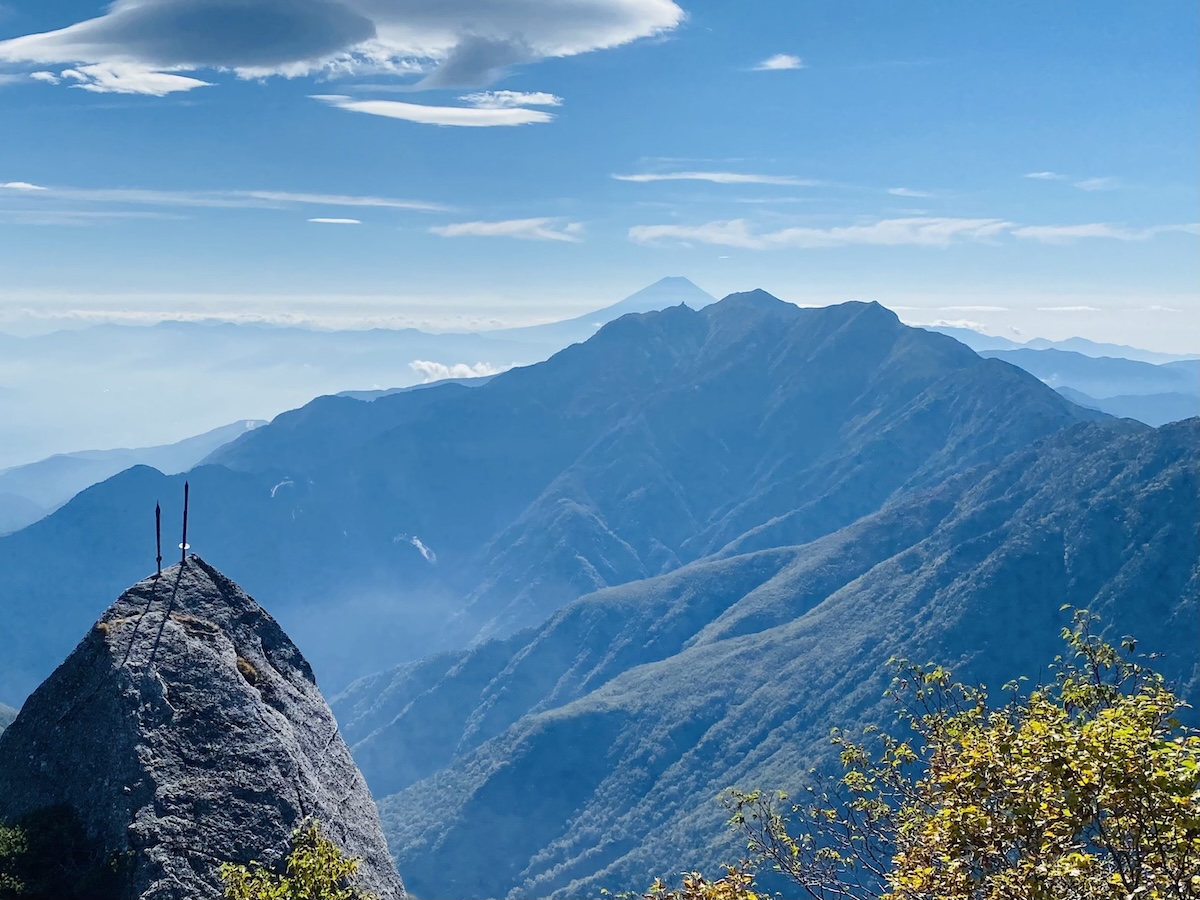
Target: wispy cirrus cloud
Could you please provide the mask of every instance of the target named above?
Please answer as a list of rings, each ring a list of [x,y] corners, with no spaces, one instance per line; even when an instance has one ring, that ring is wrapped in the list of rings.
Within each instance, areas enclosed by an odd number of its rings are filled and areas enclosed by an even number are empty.
[[[25,210],[51,212],[64,203],[89,204],[100,206],[150,206],[155,207],[281,209],[309,206],[392,209],[431,212],[446,212],[450,207],[432,202],[378,196],[259,190],[178,191],[136,188],[86,188],[38,185],[22,181],[0,182],[0,197],[22,203]]]
[[[658,173],[612,174],[613,179],[626,182],[645,183],[680,181],[695,181],[731,185],[742,185],[753,184],[801,187],[821,186],[824,182],[787,175],[777,175],[742,173],[719,171],[677,171]]]
[[[1077,189],[1090,192],[1115,190],[1120,186],[1119,182],[1116,178],[1110,177],[1093,177],[1074,182],[1073,185]]]
[[[512,66],[610,48],[674,30],[686,17],[674,0],[525,0],[519,3],[497,3],[492,0],[412,0],[402,3],[373,0],[114,0],[101,15],[59,29],[0,41],[0,62],[71,66],[128,65],[159,74],[207,70],[231,70],[240,77],[293,76],[322,71],[334,73],[385,73],[424,71],[427,87],[472,87],[490,83]]]
[[[1091,177],[1078,180],[1074,180],[1068,175],[1052,171],[1029,172],[1024,177],[1028,179],[1045,181],[1070,182],[1073,187],[1080,190],[1090,192],[1115,190],[1120,187],[1120,180],[1111,176],[1097,177]]]
[[[494,127],[517,126],[552,122],[555,117],[546,111],[517,107],[496,106],[488,107],[471,106],[465,107],[437,106],[378,99],[359,100],[343,95],[314,95],[314,98],[336,108],[358,113],[403,120],[420,124],[459,127]]]
[[[1125,241],[1141,241],[1150,239],[1161,234],[1175,233],[1200,234],[1200,223],[1153,226],[1144,228],[1130,228],[1109,223],[1088,223],[1075,225],[1023,226],[1013,229],[1012,234],[1019,238],[1031,239],[1047,243],[1065,243],[1085,239],[1109,239]]]
[[[854,245],[897,246],[947,246],[956,242],[986,240],[1002,235],[1013,227],[1013,223],[1000,219],[922,217],[878,220],[874,222],[824,228],[792,227],[769,231],[757,231],[744,219],[711,222],[696,226],[664,225],[636,226],[630,229],[629,238],[636,243],[656,245],[665,242],[693,242],[759,250],[785,248],[824,248]]]
[[[777,71],[798,70],[806,67],[802,59],[795,55],[780,53],[768,57],[753,67],[753,71]]]
[[[714,221],[697,225],[664,224],[635,226],[629,230],[629,239],[639,244],[700,243],[757,250],[781,248],[815,248],[854,245],[898,246],[945,246],[965,242],[992,241],[1002,238],[1015,238],[1050,243],[1065,243],[1082,239],[1145,240],[1166,233],[1200,234],[1199,224],[1165,225],[1136,229],[1104,223],[1055,226],[1023,225],[999,218],[976,218],[916,216],[900,218],[890,218],[830,227],[795,226],[772,230],[757,229],[746,219]]]
[[[361,220],[352,218],[341,218],[317,217],[307,219],[308,223],[331,225],[362,225]]]
[[[433,227],[429,229],[431,233],[444,237],[502,237],[531,240],[568,242],[577,243],[581,241],[584,227],[581,223],[564,223],[560,220],[546,217],[495,221],[476,221]]]
[[[901,187],[887,189],[888,194],[895,196],[910,198],[928,198],[932,196],[930,192]]]

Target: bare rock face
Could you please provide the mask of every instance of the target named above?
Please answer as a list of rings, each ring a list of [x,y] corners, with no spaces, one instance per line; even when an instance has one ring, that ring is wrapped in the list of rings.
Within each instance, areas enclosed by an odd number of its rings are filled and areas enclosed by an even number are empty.
[[[119,598],[61,666],[28,699],[15,721],[0,736],[0,818],[9,821],[52,807],[70,807],[99,851],[127,861],[116,900],[221,897],[219,865],[224,861],[275,864],[289,851],[291,832],[307,817],[318,818],[325,833],[361,862],[359,884],[384,900],[402,900],[406,896],[381,832],[377,810],[305,659],[270,615],[235,584],[194,555],[186,561],[136,585]]]

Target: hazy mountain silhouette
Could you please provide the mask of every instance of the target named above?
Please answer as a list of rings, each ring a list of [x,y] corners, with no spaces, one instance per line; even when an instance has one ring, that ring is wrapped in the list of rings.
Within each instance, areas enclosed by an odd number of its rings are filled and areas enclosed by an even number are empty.
[[[977,351],[986,350],[1030,349],[1039,350],[1051,349],[1075,352],[1085,356],[1119,358],[1159,364],[1200,358],[1200,353],[1186,354],[1175,354],[1152,351],[1126,345],[1097,342],[1079,336],[1057,341],[1041,338],[1036,338],[1021,342],[1001,337],[984,334],[969,328],[949,326],[921,326],[930,330],[949,335]]]
[[[1002,359],[1028,371],[1053,387],[1069,387],[1096,398],[1144,394],[1182,393],[1200,396],[1200,360],[1184,360],[1156,365],[1129,359],[1095,358],[1068,351],[1054,349],[980,350],[982,356]]]
[[[1116,396],[1099,399],[1068,387],[1059,387],[1058,391],[1074,403],[1087,408],[1098,410],[1119,418],[1130,418],[1155,426],[1183,420],[1200,414],[1200,397],[1195,394],[1173,393]]]
[[[36,521],[83,490],[135,465],[147,465],[169,475],[188,470],[218,448],[247,432],[265,424],[263,420],[242,420],[169,445],[134,449],[91,450],[59,454],[46,459],[0,472],[0,534],[12,532]]]
[[[666,277],[612,305],[571,319],[539,325],[485,332],[490,336],[548,344],[556,350],[571,344],[587,340],[604,325],[626,314],[655,311],[682,304],[694,309],[699,309],[716,302],[715,298],[684,277]]]
[[[684,300],[695,307],[713,299],[685,279],[666,279],[613,306],[587,314],[576,321],[510,332],[434,333],[413,328],[353,330],[330,330],[251,323],[169,321],[150,326],[107,324],[22,338],[0,334],[5,366],[0,371],[0,467],[15,465],[81,446],[141,446],[164,443],[172,437],[198,433],[239,418],[268,418],[309,401],[315,396],[349,390],[386,390],[422,382],[431,369],[465,367],[484,373],[541,361],[568,344],[591,336],[600,324],[627,312],[674,306]],[[170,418],[149,413],[170,409]]]
[[[1037,679],[1057,652],[1064,603],[1092,608],[1115,636],[1134,633],[1186,697],[1200,688],[1198,582],[1200,547],[1197,471],[1200,420],[1153,430],[1129,421],[1082,423],[1036,441],[1002,459],[902,494],[847,527],[802,545],[720,555],[654,578],[593,593],[563,608],[537,629],[364,679],[334,701],[335,711],[376,796],[398,792],[380,803],[385,829],[412,891],[465,897],[571,897],[642,888],[649,874],[712,867],[740,852],[725,832],[714,796],[726,786],[791,788],[811,766],[831,764],[830,727],[886,721],[887,658],[935,659],[995,687],[1022,674]],[[465,859],[462,846],[486,849]]]
[[[981,357],[946,336],[906,327],[877,303],[804,310],[757,290],[696,310],[683,306],[619,319],[541,364],[507,372],[476,388],[450,384],[362,401],[324,396],[234,441],[190,474],[193,491],[192,543],[266,603],[306,651],[327,688],[427,652],[538,624],[563,604],[598,589],[651,577],[697,560],[813,541],[876,511],[890,499],[999,459],[1073,423],[1095,418],[1020,369]],[[44,521],[0,540],[0,642],[12,650],[0,664],[0,695],[20,700],[65,652],[72,623],[86,623],[151,560],[153,503],[163,501],[165,519],[176,531],[182,479],[136,467],[86,491]]]

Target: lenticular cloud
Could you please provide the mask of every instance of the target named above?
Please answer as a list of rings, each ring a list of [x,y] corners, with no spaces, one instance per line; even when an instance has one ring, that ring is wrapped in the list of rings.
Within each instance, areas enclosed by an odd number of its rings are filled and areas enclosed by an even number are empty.
[[[205,68],[230,69],[247,76],[297,75],[323,69],[343,71],[425,71],[427,87],[471,87],[487,84],[512,65],[613,47],[677,27],[685,14],[672,0],[403,0],[117,0],[104,15],[52,32],[28,35],[0,42],[0,62],[52,65],[117,64],[166,71],[187,71]]]

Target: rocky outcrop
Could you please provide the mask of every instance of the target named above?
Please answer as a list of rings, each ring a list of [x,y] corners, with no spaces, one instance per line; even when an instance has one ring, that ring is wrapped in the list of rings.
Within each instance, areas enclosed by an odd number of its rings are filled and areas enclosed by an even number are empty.
[[[221,897],[218,867],[223,861],[277,863],[288,851],[292,831],[309,816],[317,818],[328,836],[361,861],[360,884],[384,900],[402,900],[405,895],[381,833],[377,810],[304,657],[271,616],[235,584],[194,555],[186,561],[132,587],[116,601],[63,664],[29,697],[15,721],[0,737],[0,818],[11,821],[50,807],[70,807],[99,852],[128,861],[118,900],[168,900]]]

